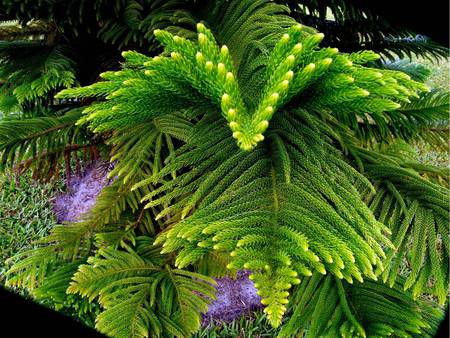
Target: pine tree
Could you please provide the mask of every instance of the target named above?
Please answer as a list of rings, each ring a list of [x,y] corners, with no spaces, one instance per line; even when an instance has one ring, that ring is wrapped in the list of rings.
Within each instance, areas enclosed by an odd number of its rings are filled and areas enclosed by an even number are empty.
[[[270,323],[275,327],[283,325],[280,336],[291,337],[304,332],[308,337],[432,336],[442,314],[440,306],[423,298],[430,295],[442,305],[447,302],[449,277],[448,263],[448,170],[418,163],[407,143],[418,138],[443,150],[448,143],[445,125],[449,109],[447,93],[435,91],[423,84],[428,71],[405,63],[380,63],[380,55],[367,49],[348,53],[321,44],[325,35],[289,17],[286,7],[267,0],[249,1],[212,2],[203,12],[186,5],[180,24],[151,32],[161,47],[154,57],[140,51],[124,51],[122,68],[103,72],[95,83],[63,90],[53,98],[58,102],[74,102],[78,108],[62,116],[0,121],[0,145],[5,165],[20,165],[25,159],[42,156],[83,136],[79,143],[95,140],[102,145],[110,160],[116,163],[109,176],[116,181],[102,191],[93,209],[78,222],[55,227],[39,248],[20,254],[8,273],[8,284],[27,288],[38,298],[58,300],[75,295],[100,306],[101,312],[96,319],[96,329],[112,337],[189,337],[200,327],[200,314],[214,297],[213,276],[242,269],[249,269]],[[406,260],[407,274],[400,273],[400,266]]]

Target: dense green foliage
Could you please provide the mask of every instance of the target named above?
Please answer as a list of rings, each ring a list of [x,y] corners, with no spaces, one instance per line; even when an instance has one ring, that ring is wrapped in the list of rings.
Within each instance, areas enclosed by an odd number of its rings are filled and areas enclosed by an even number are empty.
[[[449,56],[446,48],[437,44],[430,39],[417,33],[399,26],[395,23],[387,21],[382,12],[377,14],[366,9],[357,7],[358,2],[351,2],[343,0],[284,0],[279,2],[285,4],[291,9],[290,15],[306,25],[315,27],[326,35],[324,43],[336,47],[345,52],[351,52],[363,48],[372,50],[378,53],[386,60],[393,60],[397,58],[410,57],[414,55],[419,55],[431,60],[436,58]]]
[[[56,226],[37,248],[19,254],[8,272],[8,285],[27,288],[34,297],[60,303],[74,296],[101,306],[95,325],[98,330],[113,337],[189,337],[199,329],[200,315],[214,297],[214,276],[247,268],[265,307],[264,312],[273,327],[283,326],[278,335],[289,337],[302,332],[309,336],[352,337],[381,336],[432,336],[442,314],[438,305],[423,298],[427,294],[444,306],[448,299],[449,267],[448,169],[419,163],[406,143],[420,139],[439,150],[448,147],[448,92],[429,89],[424,83],[430,73],[425,67],[403,62],[381,62],[378,53],[354,48],[346,53],[321,44],[324,35],[295,21],[285,6],[266,0],[250,1],[211,1],[202,9],[187,1],[151,2],[120,1],[108,10],[102,0],[86,11],[110,15],[95,38],[119,48],[130,47],[139,51],[124,51],[122,67],[103,72],[95,83],[63,90],[55,96],[49,92],[70,86],[76,82],[52,82],[45,71],[40,73],[48,87],[40,88],[32,79],[26,80],[37,95],[22,97],[13,79],[6,79],[7,98],[15,98],[21,112],[0,120],[0,148],[3,166],[20,170],[31,167],[40,179],[54,176],[63,160],[70,169],[70,158],[97,157],[99,148],[115,165],[109,176],[116,181],[102,190],[92,211],[79,222]],[[24,20],[30,15],[61,18],[67,9],[57,5],[27,10],[10,5],[9,11]],[[60,27],[69,40],[85,28],[82,22],[60,20]],[[17,40],[13,36],[5,46],[6,53],[14,51]],[[78,1],[71,1],[68,8],[86,9]],[[446,49],[430,48],[430,54],[442,55]],[[95,80],[80,76],[78,83],[87,84]],[[2,60],[20,61],[5,53]],[[53,69],[48,55],[45,70]],[[406,260],[406,271],[399,272],[401,263]],[[428,47],[408,52],[425,53]],[[116,14],[127,18],[123,26]],[[154,57],[142,52],[144,47],[151,51]]]

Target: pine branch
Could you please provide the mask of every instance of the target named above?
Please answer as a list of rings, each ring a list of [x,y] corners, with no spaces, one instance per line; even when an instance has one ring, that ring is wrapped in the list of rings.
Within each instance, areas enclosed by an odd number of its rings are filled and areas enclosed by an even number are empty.
[[[83,265],[75,275],[68,290],[69,293],[77,293],[92,300],[98,297],[98,301],[105,310],[97,317],[96,327],[100,332],[117,337],[148,337],[152,335],[163,335],[188,336],[197,330],[200,324],[200,311],[204,312],[207,308],[208,300],[214,298],[214,281],[204,276],[190,272],[171,268],[167,266],[156,266],[132,252],[122,252],[110,249],[100,250],[98,257],[91,257],[88,261],[89,265]]]
[[[0,153],[2,157],[0,168],[5,171],[8,167],[12,169],[17,168],[21,169],[32,168],[36,178],[48,179],[58,174],[58,169],[62,160],[65,155],[78,151],[79,145],[85,145],[89,142],[86,136],[80,128],[75,126],[75,122],[80,118],[82,112],[78,109],[73,109],[58,117],[44,117],[27,119],[7,118],[0,120]]]
[[[369,49],[379,53],[385,61],[415,56],[421,56],[434,61],[448,57],[448,49],[423,36],[417,34],[386,20],[381,16],[366,9],[360,8],[344,0],[304,0],[300,2],[288,0],[277,1],[287,5],[291,11],[290,15],[298,21],[315,28],[327,35],[324,43],[328,46],[336,47],[345,52],[352,52]]]
[[[398,282],[392,288],[381,283],[369,281],[352,285],[330,276],[323,277],[315,273],[312,277],[304,278],[296,290],[292,316],[280,332],[280,337],[289,337],[306,332],[306,337],[354,337],[399,336],[412,337],[416,336],[427,337],[433,337],[437,329],[436,321],[443,318],[443,312],[435,306],[424,301],[414,302],[410,295],[402,291],[402,285]]]
[[[191,107],[194,103],[219,106],[239,146],[245,150],[251,150],[264,139],[263,135],[274,113],[294,97],[303,101],[303,106],[308,109],[329,110],[356,120],[358,116],[370,115],[378,120],[384,119],[384,113],[400,107],[399,101],[409,102],[408,98],[429,89],[421,83],[413,81],[406,74],[389,70],[366,68],[360,65],[379,58],[376,54],[369,52],[348,55],[338,54],[336,49],[315,49],[323,38],[323,34],[312,34],[300,25],[292,26],[276,44],[267,62],[265,80],[260,97],[256,97],[251,109],[244,101],[230,54],[226,45],[219,48],[210,30],[200,23],[197,27],[198,33],[198,45],[187,39],[162,31],[155,31],[156,36],[171,54],[171,57],[162,56],[143,62],[141,68],[125,69],[121,72],[103,74],[110,84],[101,83],[85,88],[61,91],[57,97],[66,98],[104,95],[105,88],[110,90],[110,95],[106,97],[107,101],[95,104],[84,112],[88,115],[82,120],[89,123],[95,132],[109,131],[124,125],[133,125],[185,108]],[[137,53],[127,52],[123,56],[135,62]]]
[[[231,263],[227,266],[232,270],[246,268],[254,271],[252,277],[267,307],[266,311],[275,326],[279,324],[286,307],[288,291],[291,285],[299,282],[297,275],[310,275],[314,269],[322,273],[328,272],[351,281],[355,278],[362,281],[363,274],[373,279],[372,264],[381,264],[382,251],[376,241],[391,245],[381,233],[380,224],[372,219],[362,202],[349,196],[357,194],[343,173],[347,172],[357,176],[319,136],[316,122],[309,114],[299,113],[288,119],[285,111],[284,120],[275,120],[275,132],[268,134],[268,142],[273,151],[267,152],[262,148],[249,153],[239,152],[224,161],[224,157],[233,147],[232,139],[226,137],[226,126],[217,124],[217,119],[207,118],[200,122],[189,145],[153,179],[154,183],[174,170],[179,170],[186,166],[198,169],[194,172],[188,171],[152,192],[143,199],[149,201],[147,208],[174,201],[156,217],[161,218],[170,213],[177,220],[180,212],[183,220],[174,224],[159,236],[157,243],[164,243],[162,252],[178,251],[176,263],[181,268],[193,263],[212,250],[231,253]],[[336,177],[326,182],[318,176],[319,169]],[[335,156],[325,162],[325,153]],[[147,179],[134,188],[150,183]],[[313,127],[304,127],[306,122],[313,123]],[[358,216],[350,218],[350,210]],[[333,201],[334,207],[329,205],[329,200]]]
[[[8,101],[4,96],[9,97],[16,104],[8,103],[9,107],[4,104],[1,108],[6,113],[12,112],[26,114],[29,105],[38,106],[44,101],[48,101],[51,94],[60,89],[70,87],[76,83],[75,74],[74,61],[68,57],[69,51],[68,46],[59,44],[48,46],[44,41],[22,40],[15,40],[11,41],[0,41],[0,77],[4,82],[0,87],[0,103]]]

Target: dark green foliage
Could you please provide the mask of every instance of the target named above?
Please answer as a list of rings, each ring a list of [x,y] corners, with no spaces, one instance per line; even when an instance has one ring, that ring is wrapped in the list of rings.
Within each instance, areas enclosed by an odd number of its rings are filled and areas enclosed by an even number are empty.
[[[431,336],[441,315],[436,305],[422,301],[423,294],[435,296],[442,305],[447,301],[448,283],[448,170],[418,163],[403,142],[421,138],[441,150],[447,143],[448,93],[432,91],[424,83],[428,70],[406,63],[381,63],[376,52],[350,47],[347,54],[321,44],[324,35],[295,21],[284,6],[268,0],[249,1],[210,1],[205,7],[183,1],[151,2],[151,14],[147,2],[121,1],[105,10],[106,2],[86,3],[107,14],[99,39],[139,50],[124,51],[122,68],[99,66],[92,81],[80,80],[85,86],[66,89],[49,98],[53,103],[50,115],[0,120],[0,145],[7,167],[19,167],[25,161],[54,152],[60,157],[81,157],[79,145],[101,150],[115,164],[108,177],[116,180],[102,190],[93,209],[78,222],[54,227],[38,248],[20,254],[8,273],[8,285],[26,287],[39,299],[57,304],[70,304],[75,296],[77,304],[87,304],[86,316],[96,315],[96,327],[102,332],[114,337],[188,337],[199,328],[200,315],[214,295],[211,278],[199,274],[218,276],[247,268],[262,300],[268,320],[275,327],[281,326],[282,337],[303,332],[310,336]],[[91,23],[92,16],[59,22],[66,29],[65,36],[74,36],[84,30],[81,19]],[[344,12],[340,1],[330,7],[337,17],[356,19],[362,14],[349,8]],[[27,9],[11,6],[21,21],[35,14],[39,7]],[[56,3],[43,11],[43,17],[67,12]],[[142,35],[155,37],[161,45],[143,43]],[[408,51],[442,53],[440,49],[424,49],[416,46]],[[71,1],[66,7],[84,11],[79,1]],[[306,1],[292,15],[316,4]],[[146,47],[161,54],[153,57],[142,52]],[[407,261],[405,272],[400,270],[400,262]],[[148,14],[153,20],[140,20]]]
[[[4,9],[0,16],[0,20],[17,20],[30,30],[28,22],[37,18],[47,21],[56,23],[58,27],[67,38],[71,39],[88,34],[97,35],[98,39],[107,44],[113,44],[119,48],[131,45],[139,47],[154,48],[155,46],[152,40],[152,31],[160,26],[165,27],[175,23],[180,23],[189,18],[189,13],[183,13],[181,4],[190,2],[173,0],[169,1],[155,0],[145,1],[135,0],[115,1],[101,0],[93,1],[81,0],[59,1],[47,1],[26,4],[8,0],[2,0],[1,4]]]
[[[430,77],[431,73],[431,69],[428,67],[420,63],[412,62],[406,59],[399,59],[394,61],[390,61],[383,63],[382,67],[388,69],[401,71],[409,75],[413,80],[418,81],[424,82]]]
[[[389,336],[414,337],[432,336],[437,330],[436,323],[428,321],[429,316],[443,318],[443,312],[435,309],[425,302],[414,302],[411,296],[404,293],[401,288],[401,284],[397,284],[391,288],[383,284],[369,281],[352,285],[330,276],[323,277],[315,273],[312,277],[304,279],[297,289],[293,307],[293,314],[281,331],[278,337],[291,337],[302,332],[308,326],[305,337],[385,337]]]
[[[75,84],[75,73],[73,61],[67,56],[69,47],[62,45],[49,46],[42,41],[24,40],[15,40],[13,41],[0,41],[0,78],[2,81],[0,84],[0,109],[4,114],[21,112],[31,116],[35,115],[40,111],[45,110],[49,103],[49,95],[54,94],[58,89],[70,87]],[[0,25],[0,32],[2,28]]]
[[[368,194],[366,202],[379,219],[390,227],[393,233],[392,239],[397,250],[388,251],[386,262],[392,262],[392,266],[386,269],[382,273],[383,280],[392,286],[397,278],[400,261],[406,256],[409,263],[410,272],[404,284],[405,289],[412,288],[413,297],[420,295],[424,290],[437,296],[441,304],[445,303],[448,293],[449,273],[448,269],[449,251],[448,243],[449,233],[448,227],[449,221],[448,209],[449,193],[447,189],[439,185],[440,180],[448,181],[448,168],[437,169],[430,166],[416,164],[412,162],[405,162],[391,155],[390,158],[382,159],[378,158],[376,165],[373,158],[366,158],[370,164],[365,165],[367,175],[380,183],[376,194]],[[427,290],[429,286],[429,278],[432,282],[431,288]],[[395,164],[395,160],[399,161],[401,166]],[[430,176],[429,180],[424,179],[425,175]]]
[[[13,117],[4,119],[0,121],[0,147],[2,150],[1,169],[14,168],[20,172],[31,167],[34,169],[34,176],[37,177],[41,176],[47,179],[53,176],[58,175],[62,158],[87,146],[86,141],[86,137],[82,130],[74,125],[81,115],[81,111],[79,110],[71,110],[66,113],[61,112],[61,116],[55,117],[39,117],[27,119],[22,119]]]
[[[357,7],[355,2],[350,3],[344,0],[283,0],[279,2],[287,5],[291,11],[291,15],[300,22],[313,27],[326,34],[325,44],[337,47],[345,52],[363,49],[369,49],[378,53],[385,59],[394,60],[398,57],[402,58],[417,55],[436,59],[448,57],[448,49],[423,36],[394,24],[388,21],[380,15],[371,12],[365,9]]]
[[[47,277],[42,285],[32,291],[32,296],[42,304],[49,306],[60,312],[73,316],[77,320],[90,327],[95,327],[95,320],[100,312],[100,308],[98,302],[90,302],[89,300],[78,295],[67,294],[66,291],[69,284],[73,276],[81,264],[86,262],[81,260],[66,264],[64,264],[57,268],[55,270],[51,275]]]
[[[426,143],[445,149],[447,138],[448,140],[448,128],[446,122],[450,108],[449,99],[449,93],[442,90],[434,90],[424,94],[407,104],[402,106],[392,118],[391,126],[397,126],[390,128],[393,135],[403,138],[405,140],[411,140],[414,136],[421,139]]]

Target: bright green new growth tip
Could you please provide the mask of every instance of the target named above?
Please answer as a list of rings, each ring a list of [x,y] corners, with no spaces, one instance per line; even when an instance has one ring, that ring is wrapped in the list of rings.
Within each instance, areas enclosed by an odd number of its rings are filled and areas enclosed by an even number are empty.
[[[220,101],[221,110],[240,148],[249,151],[264,139],[264,134],[274,113],[291,99],[313,84],[319,84],[316,89],[320,102],[339,109],[351,109],[356,107],[369,113],[397,109],[402,101],[408,102],[408,96],[415,96],[418,90],[427,90],[423,85],[410,80],[408,76],[390,71],[376,70],[353,64],[351,55],[339,54],[336,48],[317,48],[324,37],[323,33],[311,34],[302,34],[303,26],[299,24],[291,27],[281,38],[270,55],[266,72],[267,80],[255,105],[256,109],[250,110],[243,101],[229,49],[225,45],[219,48],[211,32],[202,23],[197,24],[198,46],[190,41],[160,30],[154,32],[157,39],[171,52],[171,62],[177,64],[175,68],[192,81],[192,85],[205,84],[208,89],[202,87],[203,94],[209,94],[212,99]],[[354,57],[355,63],[364,63],[378,59],[380,55],[367,51]],[[313,99],[310,104],[317,105],[319,101]],[[147,64],[152,69],[152,61]],[[350,87],[347,83],[354,83]]]
[[[187,89],[195,89],[198,95],[210,99],[219,106],[239,147],[248,152],[264,139],[264,135],[274,114],[295,97],[301,100],[303,92],[307,92],[304,102],[300,101],[300,107],[318,110],[332,110],[341,113],[379,114],[383,112],[398,109],[401,102],[409,102],[409,97],[417,97],[419,91],[430,91],[424,84],[413,81],[407,74],[390,70],[364,67],[360,65],[379,58],[378,54],[368,51],[351,54],[339,53],[336,48],[317,48],[324,37],[322,33],[312,34],[304,31],[303,26],[299,24],[293,26],[281,37],[272,50],[267,63],[264,86],[260,89],[260,95],[247,103],[243,99],[232,58],[232,51],[226,46],[219,47],[211,31],[201,23],[197,25],[198,37],[197,43],[162,30],[155,30],[154,34],[165,48],[165,53],[152,59],[131,51],[122,53],[129,63],[143,68],[134,80],[119,81],[128,77],[122,72],[107,72],[102,75],[111,82],[95,84],[86,88],[65,90],[57,97],[86,96],[99,95],[114,90],[102,106],[85,110],[88,114],[81,122],[90,121],[91,127],[97,132],[112,130],[128,123],[131,116],[141,108],[147,112],[147,118],[163,114],[169,105],[173,111],[174,100],[189,101],[198,99]],[[153,84],[152,88],[146,87],[149,81]]]

